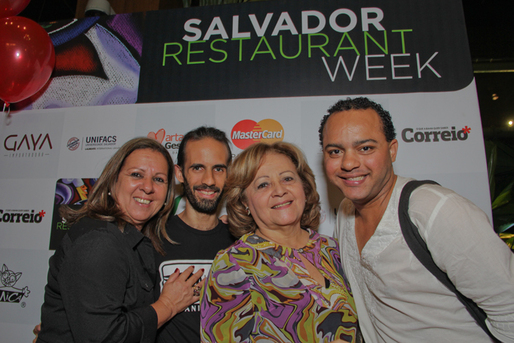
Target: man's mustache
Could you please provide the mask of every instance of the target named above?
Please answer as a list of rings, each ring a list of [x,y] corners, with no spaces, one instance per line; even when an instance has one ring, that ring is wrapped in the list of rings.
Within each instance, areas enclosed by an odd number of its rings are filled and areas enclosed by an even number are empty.
[[[219,188],[215,186],[201,185],[197,185],[199,186],[193,186],[193,190],[197,191],[197,190],[201,191],[202,190],[208,190],[216,192],[220,192],[220,188]]]

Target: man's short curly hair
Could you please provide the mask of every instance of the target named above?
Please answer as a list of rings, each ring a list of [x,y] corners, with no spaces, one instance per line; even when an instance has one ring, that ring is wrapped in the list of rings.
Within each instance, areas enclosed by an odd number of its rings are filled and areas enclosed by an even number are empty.
[[[302,182],[306,198],[306,204],[302,215],[300,224],[302,228],[318,229],[320,218],[320,214],[319,195],[316,189],[315,178],[313,173],[300,149],[293,144],[281,142],[271,144],[257,143],[249,147],[236,157],[232,164],[226,185],[226,206],[230,230],[235,237],[239,237],[247,233],[256,231],[257,226],[251,215],[249,216],[245,205],[246,199],[245,189],[251,184],[264,160],[267,154],[282,154],[291,159]]]
[[[381,105],[365,97],[358,97],[353,99],[348,97],[346,100],[340,100],[328,109],[328,113],[322,118],[319,130],[319,137],[320,143],[323,149],[323,133],[326,123],[331,115],[335,113],[351,110],[360,110],[373,109],[379,116],[382,123],[383,132],[387,142],[391,142],[396,136],[395,129],[389,112],[383,109]]]

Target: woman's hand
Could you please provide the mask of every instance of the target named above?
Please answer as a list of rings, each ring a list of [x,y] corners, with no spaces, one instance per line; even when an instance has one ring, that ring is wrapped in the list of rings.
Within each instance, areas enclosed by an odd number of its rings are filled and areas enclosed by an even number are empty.
[[[181,273],[177,270],[172,274],[169,277],[163,288],[162,292],[159,298],[152,306],[156,311],[158,318],[158,327],[162,326],[165,323],[188,306],[199,300],[200,296],[199,288],[200,290],[205,283],[205,279],[196,284],[205,271],[202,269],[193,274],[194,269],[193,265]]]
[[[37,343],[36,342],[38,338],[38,334],[41,332],[41,323],[37,325],[36,325],[33,330],[33,334],[34,333],[36,337],[34,338],[33,343]]]

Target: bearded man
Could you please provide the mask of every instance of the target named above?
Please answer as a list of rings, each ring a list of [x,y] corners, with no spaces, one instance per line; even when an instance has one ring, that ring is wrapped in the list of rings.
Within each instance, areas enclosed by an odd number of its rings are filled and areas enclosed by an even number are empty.
[[[200,127],[185,134],[178,151],[177,162],[175,166],[175,174],[178,181],[183,185],[185,201],[185,210],[169,219],[166,229],[168,235],[176,244],[163,240],[164,257],[156,252],[156,264],[158,268],[160,290],[169,276],[177,269],[181,271],[192,265],[198,270],[204,268],[204,277],[208,275],[212,262],[217,252],[230,246],[235,240],[228,230],[228,225],[218,219],[218,206],[221,199],[227,176],[227,170],[232,158],[229,142],[224,132],[212,127]],[[157,343],[164,342],[169,343],[200,342],[200,310],[199,303],[195,303],[177,315],[160,329],[157,339]]]

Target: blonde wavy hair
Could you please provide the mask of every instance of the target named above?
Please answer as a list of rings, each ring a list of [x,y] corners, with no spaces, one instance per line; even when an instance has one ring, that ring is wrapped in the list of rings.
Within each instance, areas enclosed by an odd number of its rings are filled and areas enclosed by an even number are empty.
[[[277,142],[272,144],[258,143],[250,146],[237,156],[231,165],[226,184],[225,192],[226,206],[229,224],[231,233],[236,237],[240,237],[245,234],[256,230],[257,226],[252,217],[248,215],[245,204],[246,200],[245,190],[254,179],[258,170],[262,164],[266,155],[271,154],[281,154],[287,156],[296,167],[296,171],[300,177],[304,190],[306,198],[306,204],[301,219],[300,227],[317,230],[319,225],[320,215],[319,195],[316,189],[315,178],[313,173],[300,149],[291,143],[281,142]]]

